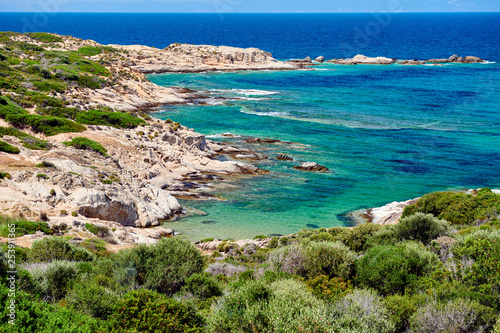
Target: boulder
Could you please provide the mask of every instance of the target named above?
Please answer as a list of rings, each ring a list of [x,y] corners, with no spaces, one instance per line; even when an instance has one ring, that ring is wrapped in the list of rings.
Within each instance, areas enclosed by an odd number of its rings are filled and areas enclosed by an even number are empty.
[[[318,62],[324,62],[325,61],[325,57],[324,56],[320,56],[316,58],[315,61]]]
[[[480,63],[484,62],[484,60],[478,57],[472,56],[466,56],[463,60],[462,62],[465,63]]]
[[[305,162],[298,166],[293,166],[294,169],[296,169],[304,171],[325,172],[329,171],[330,170],[326,167],[318,164],[319,163],[313,162]]]
[[[450,62],[457,62],[459,58],[459,56],[455,54],[455,55],[450,56],[448,60]]]
[[[329,61],[338,64],[346,64],[350,65],[355,64],[364,64],[387,65],[395,63],[398,60],[384,57],[375,57],[375,58],[362,55],[356,55],[354,58],[333,60]]]

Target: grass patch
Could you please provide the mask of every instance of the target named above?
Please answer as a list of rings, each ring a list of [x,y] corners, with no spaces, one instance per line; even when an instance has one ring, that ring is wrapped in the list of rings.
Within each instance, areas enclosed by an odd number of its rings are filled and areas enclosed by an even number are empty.
[[[107,156],[107,149],[105,148],[99,143],[90,139],[83,137],[75,137],[69,142],[62,142],[67,146],[71,146],[77,149],[81,149],[94,151],[99,153],[104,156]]]
[[[90,111],[77,114],[75,120],[79,123],[89,125],[99,125],[112,126],[118,128],[134,128],[138,126],[147,124],[143,119],[133,116],[127,113],[113,112],[104,111],[96,110],[90,110]]]
[[[41,222],[34,222],[30,221],[20,218],[13,218],[6,216],[0,215],[0,237],[8,237],[12,230],[16,237],[18,237],[29,234],[33,234],[37,231],[41,231],[46,234],[51,234],[52,232],[47,223]]]
[[[30,127],[34,132],[43,133],[48,136],[57,135],[55,134],[63,133],[82,132],[86,130],[85,127],[70,120],[60,117],[36,115],[32,114],[12,114],[6,117],[6,121],[17,127]]]
[[[40,32],[35,32],[37,33],[26,33],[26,35],[33,39],[34,39],[43,43],[50,43],[63,42],[63,40],[61,37],[52,35],[52,34]]]
[[[20,152],[20,150],[18,148],[11,145],[6,142],[0,140],[0,152],[3,152],[11,154],[19,154]]]

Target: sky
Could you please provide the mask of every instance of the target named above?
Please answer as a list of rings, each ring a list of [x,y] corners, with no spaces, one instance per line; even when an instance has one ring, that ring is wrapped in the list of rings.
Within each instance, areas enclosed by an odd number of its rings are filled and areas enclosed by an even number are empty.
[[[107,0],[103,1],[91,0],[0,0],[0,12],[143,12],[222,13],[298,13],[306,12],[313,13],[377,12],[500,12],[500,0],[352,0],[348,1],[344,0],[237,0],[137,0]]]

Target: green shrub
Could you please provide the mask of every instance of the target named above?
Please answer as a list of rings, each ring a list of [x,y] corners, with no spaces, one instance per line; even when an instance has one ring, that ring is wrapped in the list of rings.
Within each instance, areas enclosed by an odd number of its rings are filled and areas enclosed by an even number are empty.
[[[5,178],[10,179],[11,177],[11,175],[7,172],[0,172],[0,179],[4,179]]]
[[[334,238],[330,233],[326,232],[320,232],[320,233],[313,235],[310,237],[308,238],[312,241],[317,242],[330,242],[334,241]]]
[[[14,230],[15,236],[17,237],[28,234],[33,234],[37,231],[41,231],[46,234],[50,234],[51,231],[47,223],[41,222],[34,222],[26,220],[20,218],[16,219],[5,216],[0,216],[0,237],[7,237],[11,233],[10,230]]]
[[[324,304],[313,296],[304,285],[294,280],[283,280],[269,284],[259,281],[250,281],[240,286],[222,298],[220,302],[214,309],[208,323],[209,331],[214,333],[237,332],[308,332],[313,333],[328,332],[333,323]]]
[[[102,53],[102,48],[98,47],[87,46],[79,48],[78,53],[79,54],[86,56],[93,56]]]
[[[208,298],[222,295],[222,290],[219,284],[216,279],[209,275],[205,274],[199,274],[197,273],[192,275],[186,279],[184,289],[192,294],[197,297],[204,299]]]
[[[85,223],[85,226],[88,231],[99,237],[105,237],[110,235],[109,228],[95,225],[90,223]]]
[[[52,107],[42,108],[38,107],[36,111],[38,114],[45,115],[53,116],[70,119],[74,120],[75,119],[77,114],[81,112],[81,111],[75,108],[59,107]]]
[[[83,281],[75,284],[73,289],[68,294],[66,298],[66,302],[80,312],[93,317],[105,320],[113,313],[113,309],[119,298],[114,292],[107,288],[99,285],[93,282]]]
[[[496,323],[493,328],[492,333],[500,333],[500,316],[499,316],[496,322]]]
[[[133,116],[127,113],[115,112],[104,111],[96,110],[90,110],[90,111],[77,114],[76,117],[76,121],[81,124],[92,125],[99,125],[112,126],[118,128],[134,128],[138,126],[147,124],[143,119]]]
[[[399,240],[412,240],[419,241],[425,244],[429,244],[432,240],[442,236],[447,235],[450,229],[450,225],[448,221],[436,219],[432,214],[416,213],[412,215],[401,219],[400,223],[396,224],[394,228],[396,236]]]
[[[42,179],[46,179],[44,180],[51,178],[46,175],[47,174],[39,173],[41,174],[37,174],[36,176],[39,180],[40,178]]]
[[[42,163],[37,164],[36,167],[43,168],[55,168],[55,165],[52,163],[44,161],[42,161]]]
[[[59,93],[63,93],[66,91],[67,85],[64,83],[54,80],[50,79],[50,80],[45,79],[44,81],[43,79],[39,81],[34,81],[32,82],[35,87],[40,91],[45,92],[50,92],[54,91]]]
[[[34,132],[43,133],[48,136],[55,135],[61,133],[82,132],[86,130],[85,127],[70,120],[64,118],[49,116],[44,116],[32,114],[19,114],[15,115],[11,115],[7,116],[6,121],[17,127],[30,127]]]
[[[352,250],[357,252],[364,251],[366,243],[371,236],[382,228],[382,226],[376,224],[367,223],[356,226],[352,229],[342,228],[334,237],[335,240],[341,241]],[[328,231],[332,234],[332,228]]]
[[[377,231],[369,238],[365,244],[365,249],[380,245],[395,245],[399,240],[396,234],[395,227],[394,225],[388,225]]]
[[[29,255],[29,259],[34,262],[38,262],[58,260],[83,261],[92,261],[94,257],[89,251],[84,248],[78,247],[75,246],[63,238],[59,237],[47,237],[33,242],[32,249]]]
[[[79,247],[80,246],[88,250],[93,254],[99,257],[104,257],[109,255],[111,253],[107,250],[106,246],[106,242],[102,240],[93,238],[95,239],[87,239],[79,243]]]
[[[478,286],[483,285],[487,288],[500,288],[500,229],[494,230],[478,230],[470,234],[458,237],[451,249],[453,254],[453,261],[456,265],[455,270],[458,279],[464,283],[471,286]]]
[[[56,260],[49,263],[45,263],[31,264],[26,267],[26,269],[30,274],[34,288],[35,288],[34,292],[44,299],[54,301],[62,299],[70,289],[74,279],[78,276],[78,270],[76,262],[60,261]]]
[[[331,301],[336,300],[347,293],[352,290],[352,286],[349,282],[345,282],[342,278],[333,278],[329,279],[326,275],[321,275],[309,280],[307,280],[306,283],[309,289],[313,294],[319,298],[327,301]]]
[[[154,292],[146,290],[134,290],[125,295],[116,305],[113,314],[110,319],[112,329],[111,332],[173,332],[200,333],[204,332],[204,323],[203,319],[192,307],[175,300]]]
[[[81,149],[94,151],[99,153],[104,156],[107,156],[107,149],[105,148],[99,143],[90,139],[83,137],[76,137],[71,140],[72,141],[66,142],[62,142],[67,146],[71,146],[77,149]]]
[[[404,294],[406,287],[417,281],[419,277],[423,276],[431,271],[438,264],[438,257],[434,254],[426,250],[423,245],[416,243],[401,243],[395,246],[377,246],[367,250],[365,255],[356,261],[357,280],[360,284],[377,290],[384,295],[397,294]]]
[[[492,327],[494,312],[490,309],[482,306],[477,303],[462,299],[457,299],[444,304],[440,304],[434,301],[429,303],[417,310],[415,314],[411,317],[410,322],[411,332],[420,333],[449,332],[482,332],[487,330]]]
[[[16,115],[27,114],[28,112],[22,108],[14,104],[8,99],[6,97],[0,96],[0,118],[5,119],[9,116],[14,115]]]
[[[43,43],[50,43],[63,42],[63,40],[61,37],[57,36],[47,33],[40,32],[37,32],[33,33],[26,33],[30,38],[34,39]]]
[[[410,318],[417,310],[419,306],[423,302],[424,296],[395,295],[391,295],[384,299],[384,303],[386,307],[391,315],[391,319],[395,324],[395,332],[401,333],[406,332],[409,327]]]
[[[140,245],[128,250],[123,250],[113,257],[115,260],[115,266],[113,272],[116,279],[123,285],[133,285],[140,286],[169,295],[172,295],[181,289],[187,278],[193,274],[202,272],[204,261],[199,250],[188,241],[178,238],[163,238],[157,244],[150,246]]]
[[[472,225],[479,219],[483,219],[496,214],[500,211],[500,195],[494,193],[489,189],[483,189],[476,195],[467,194],[460,192],[437,192],[425,195],[414,204],[405,208],[402,217],[406,217],[418,212],[426,214],[432,214],[437,217],[449,221],[453,224],[459,224]]]
[[[20,150],[18,148],[11,145],[6,142],[0,140],[0,152],[3,152],[11,154],[19,154],[20,152]]]
[[[40,150],[46,150],[50,149],[50,145],[47,141],[36,138],[21,131],[15,128],[11,127],[0,127],[0,137],[5,135],[12,136],[19,138],[23,145],[25,147],[29,149]]]
[[[0,332],[23,333],[37,332],[38,333],[61,333],[66,332],[77,333],[106,332],[107,328],[106,323],[94,318],[83,315],[72,309],[58,305],[52,305],[38,300],[34,297],[22,291],[16,291],[14,300],[16,305],[16,316],[15,325],[9,324],[8,307],[10,304],[9,290],[5,286],[0,284]]]

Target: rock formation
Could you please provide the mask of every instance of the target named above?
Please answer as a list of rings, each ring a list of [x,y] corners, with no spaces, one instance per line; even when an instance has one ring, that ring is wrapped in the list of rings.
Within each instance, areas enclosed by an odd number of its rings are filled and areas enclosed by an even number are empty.
[[[326,167],[318,164],[319,163],[313,162],[305,162],[298,166],[293,166],[294,169],[296,169],[304,171],[325,172],[329,171],[330,170]]]

